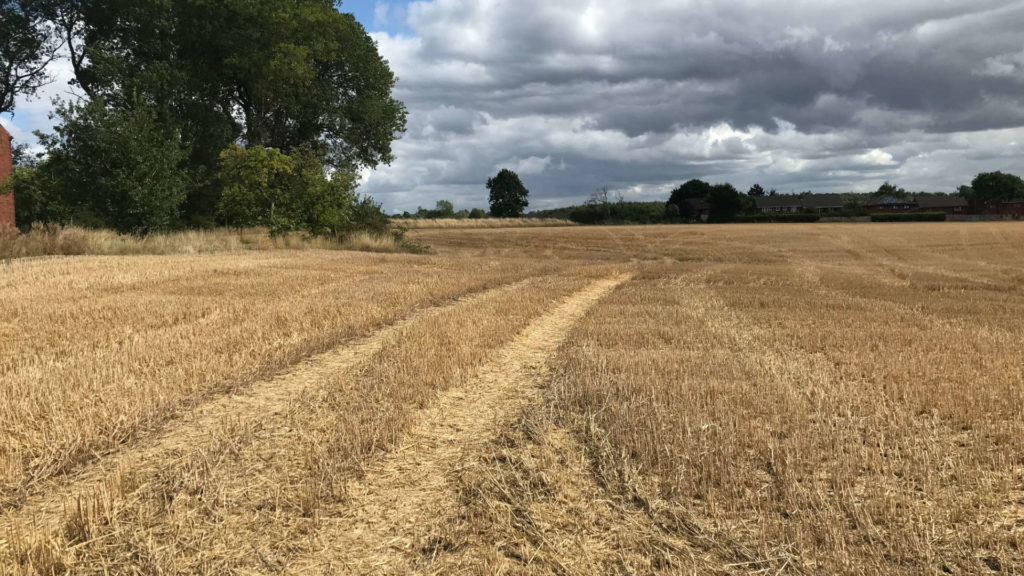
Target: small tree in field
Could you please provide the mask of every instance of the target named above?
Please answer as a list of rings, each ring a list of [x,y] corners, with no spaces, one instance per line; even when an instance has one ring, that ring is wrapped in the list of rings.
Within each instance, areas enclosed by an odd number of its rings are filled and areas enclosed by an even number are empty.
[[[492,217],[521,217],[525,208],[529,205],[528,198],[529,192],[524,186],[516,173],[507,169],[503,169],[494,177],[489,179],[486,185],[490,194],[489,198]]]

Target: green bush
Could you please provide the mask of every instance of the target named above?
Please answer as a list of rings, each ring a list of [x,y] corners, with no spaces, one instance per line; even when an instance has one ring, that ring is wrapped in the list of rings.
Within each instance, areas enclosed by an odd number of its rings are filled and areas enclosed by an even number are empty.
[[[356,179],[354,174],[338,171],[327,177],[322,159],[316,153],[301,151],[290,157],[277,150],[255,146],[247,148],[233,145],[222,153],[218,181],[222,187],[219,214],[228,225],[238,227],[266,226],[274,234],[299,230],[322,236],[342,237],[357,230],[382,234],[388,231],[388,218],[370,197],[361,198],[355,193]]]
[[[736,217],[736,222],[747,223],[807,223],[818,222],[820,219],[820,215],[813,213],[764,213],[753,215],[744,215]]]
[[[947,214],[944,212],[907,212],[905,213],[879,213],[871,214],[871,222],[943,222],[947,220]]]
[[[660,202],[610,202],[583,205],[575,207],[568,211],[567,217],[574,222],[587,225],[606,224],[654,224],[675,221],[666,217],[665,203]]]
[[[277,150],[256,146],[245,148],[234,144],[221,153],[218,176],[222,191],[218,209],[219,215],[228,226],[247,227],[264,226],[277,233],[293,229],[296,224],[289,220],[294,216],[292,195],[295,182],[291,177],[296,168],[293,159]]]
[[[101,100],[93,100],[85,105],[70,105],[59,108],[57,114],[62,120],[55,133],[41,139],[50,156],[39,165],[33,191],[23,190],[22,196],[35,195],[31,209],[35,218],[92,227],[104,227],[127,233],[141,234],[180,227],[180,211],[190,178],[183,166],[188,154],[178,132],[160,121],[156,112],[141,103],[130,108],[113,111],[106,108]]]

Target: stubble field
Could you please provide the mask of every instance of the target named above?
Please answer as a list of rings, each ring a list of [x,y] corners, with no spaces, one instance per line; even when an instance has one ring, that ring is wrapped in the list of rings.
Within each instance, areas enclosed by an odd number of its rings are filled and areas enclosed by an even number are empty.
[[[0,267],[0,574],[1024,574],[1024,227],[1012,222],[898,225],[771,225],[417,230],[409,233],[437,253],[425,256],[306,251],[17,260]]]

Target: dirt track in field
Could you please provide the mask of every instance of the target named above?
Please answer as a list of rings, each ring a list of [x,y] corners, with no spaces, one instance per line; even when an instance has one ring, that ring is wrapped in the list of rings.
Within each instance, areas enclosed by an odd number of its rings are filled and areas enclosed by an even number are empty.
[[[347,372],[363,360],[370,357],[405,327],[438,314],[457,305],[468,305],[497,293],[510,291],[535,279],[529,279],[473,293],[444,304],[421,309],[367,337],[306,359],[274,378],[258,382],[234,394],[219,396],[194,408],[153,435],[118,452],[106,455],[73,474],[52,479],[37,485],[19,507],[0,516],[0,547],[7,545],[6,537],[14,526],[33,526],[38,533],[58,531],[66,508],[82,501],[89,502],[104,494],[117,493],[115,486],[122,484],[126,475],[130,475],[132,485],[143,485],[178,455],[201,449],[210,439],[210,432],[223,422],[243,422],[258,419],[265,423],[284,418],[288,403],[322,380]]]
[[[575,323],[602,297],[627,280],[629,276],[623,275],[598,281],[566,299],[550,312],[534,321],[464,386],[448,391],[436,403],[419,414],[418,423],[406,437],[401,446],[367,469],[364,480],[349,487],[347,501],[335,508],[322,511],[323,526],[318,536],[321,546],[317,552],[292,564],[293,572],[302,574],[347,573],[405,573],[415,571],[412,565],[421,546],[431,538],[430,528],[437,518],[447,515],[456,504],[457,495],[449,480],[451,469],[471,455],[485,452],[490,442],[520,414],[526,406],[539,400],[547,358],[554,353]]]

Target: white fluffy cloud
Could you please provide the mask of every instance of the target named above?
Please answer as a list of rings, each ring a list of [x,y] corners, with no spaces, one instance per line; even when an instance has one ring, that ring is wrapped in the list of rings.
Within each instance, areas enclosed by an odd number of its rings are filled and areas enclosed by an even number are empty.
[[[381,51],[399,76],[398,93],[410,109],[409,131],[396,146],[397,162],[376,171],[363,187],[391,209],[412,209],[447,197],[461,206],[485,206],[484,182],[501,166],[517,170],[533,193],[532,207],[545,208],[577,201],[603,185],[622,191],[630,198],[659,198],[676,183],[695,176],[744,187],[756,182],[782,190],[834,191],[873,188],[887,179],[913,189],[951,190],[982,170],[1024,171],[1018,142],[1024,141],[1024,106],[1020,98],[1021,68],[1019,31],[1024,23],[1024,2],[989,0],[937,2],[930,0],[730,0],[651,0],[627,2],[608,0],[435,0],[410,3],[406,14],[408,35],[375,34]]]

